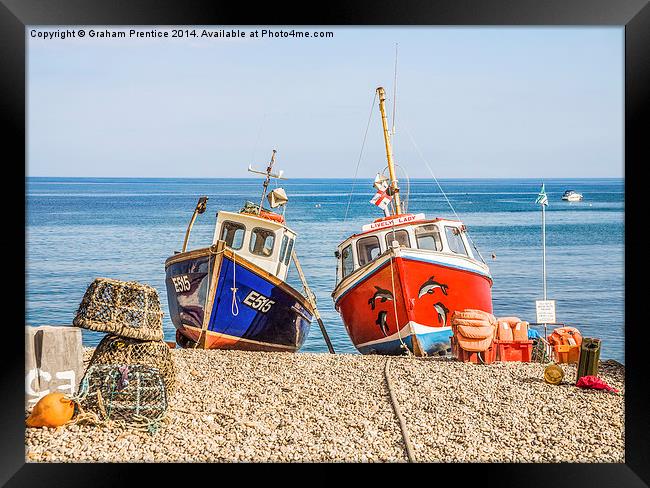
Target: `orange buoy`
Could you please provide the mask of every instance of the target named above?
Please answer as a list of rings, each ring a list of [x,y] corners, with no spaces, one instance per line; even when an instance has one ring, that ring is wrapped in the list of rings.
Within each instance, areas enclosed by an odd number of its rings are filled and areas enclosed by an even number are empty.
[[[54,392],[46,395],[37,402],[28,418],[26,420],[27,427],[58,427],[66,423],[71,420],[74,414],[74,402],[69,399],[62,392]]]

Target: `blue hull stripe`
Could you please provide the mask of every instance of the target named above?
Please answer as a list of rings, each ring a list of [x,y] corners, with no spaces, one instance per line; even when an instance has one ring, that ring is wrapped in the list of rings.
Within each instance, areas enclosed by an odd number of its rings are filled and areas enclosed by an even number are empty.
[[[402,256],[402,259],[429,263],[452,269],[456,269],[466,271],[486,278],[492,281],[491,276],[485,273],[478,270],[457,265],[453,265],[432,259],[417,257],[410,255]]]
[[[447,329],[439,331],[436,331],[424,334],[418,334],[417,337],[423,350],[430,355],[434,355],[440,351],[447,350],[450,346],[450,338],[451,332]],[[395,340],[359,347],[358,350],[363,354],[372,354],[401,355],[405,352],[401,346],[401,341]],[[412,335],[409,335],[402,338],[402,340],[407,346],[412,353],[413,351]]]

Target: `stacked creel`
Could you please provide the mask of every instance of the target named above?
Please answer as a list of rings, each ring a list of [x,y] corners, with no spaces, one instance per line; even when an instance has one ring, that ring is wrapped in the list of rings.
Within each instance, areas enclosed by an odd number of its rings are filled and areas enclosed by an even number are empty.
[[[453,335],[452,341],[461,351],[457,351],[457,358],[464,360],[468,360],[474,362],[472,354],[466,355],[461,352],[464,351],[471,353],[484,353],[489,350],[495,337],[497,323],[495,317],[490,313],[474,309],[466,309],[462,311],[456,311],[452,314],[451,323]]]
[[[85,411],[91,411],[99,415],[101,419],[125,424],[134,427],[144,428],[152,432],[157,430],[164,418],[168,403],[166,388],[161,375],[158,369],[137,364],[90,364],[80,384],[81,404]]]
[[[160,376],[160,381],[164,386],[164,396],[168,397],[174,388],[175,378],[174,364],[167,344],[163,341],[162,314],[159,297],[156,289],[148,285],[132,281],[128,282],[105,278],[97,278],[89,286],[79,306],[73,325],[95,331],[107,333],[94,352],[84,378],[87,394],[89,385],[98,384],[96,374],[105,374],[107,381],[116,374],[114,370],[120,369],[128,385],[129,369],[134,371],[147,369],[148,379],[151,374]],[[94,377],[92,383],[86,377],[92,370]],[[158,398],[151,400],[160,405],[163,399]],[[141,410],[139,405],[134,411]]]
[[[163,340],[162,319],[163,314],[161,310],[159,298],[156,289],[148,285],[135,282],[127,282],[106,278],[96,278],[88,287],[80,304],[72,324],[90,330],[110,333],[123,337],[147,341]]]
[[[144,341],[107,334],[96,348],[90,361],[91,365],[132,365],[139,364],[157,369],[162,376],[168,395],[173,392],[175,385],[175,371],[170,349],[164,341]]]

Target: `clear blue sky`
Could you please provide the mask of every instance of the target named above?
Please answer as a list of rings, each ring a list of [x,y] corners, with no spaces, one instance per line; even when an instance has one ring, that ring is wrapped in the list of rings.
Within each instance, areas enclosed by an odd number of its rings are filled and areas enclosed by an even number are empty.
[[[28,176],[220,177],[245,177],[249,162],[261,168],[276,147],[279,167],[290,177],[353,177],[376,86],[383,85],[389,94],[388,110],[391,114],[395,42],[399,51],[395,156],[412,177],[430,177],[411,141],[410,134],[438,177],[623,177],[624,84],[624,28],[378,28],[297,27],[303,31],[331,30],[334,39],[116,39],[76,38],[45,40],[31,37],[28,27]],[[375,106],[359,176],[370,178],[385,165],[379,112]],[[248,33],[257,27],[239,27]]]

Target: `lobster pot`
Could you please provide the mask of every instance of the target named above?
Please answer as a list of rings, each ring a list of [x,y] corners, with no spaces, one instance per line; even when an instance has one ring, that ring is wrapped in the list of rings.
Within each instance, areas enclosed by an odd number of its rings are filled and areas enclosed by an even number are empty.
[[[167,407],[167,397],[162,376],[157,369],[140,365],[118,364],[105,365],[95,364],[89,366],[79,387],[80,404],[83,409],[96,413],[104,420],[123,421],[129,424],[146,424],[162,419]]]
[[[173,392],[175,384],[175,370],[170,349],[164,341],[143,341],[121,337],[112,334],[104,337],[95,350],[89,365],[112,365],[116,364],[139,365],[157,369],[161,375],[168,395]]]
[[[88,287],[76,313],[73,325],[91,330],[105,332],[135,339],[150,341],[163,339],[162,314],[159,297],[156,289],[148,285],[135,282],[126,282],[105,278],[97,278]]]

